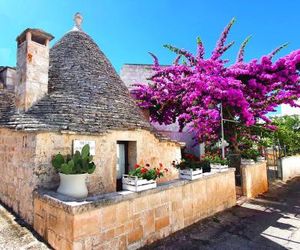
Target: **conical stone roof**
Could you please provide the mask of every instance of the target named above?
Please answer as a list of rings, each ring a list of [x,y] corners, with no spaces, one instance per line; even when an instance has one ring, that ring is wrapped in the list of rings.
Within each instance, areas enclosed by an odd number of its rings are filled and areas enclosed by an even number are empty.
[[[127,88],[118,75],[107,58],[92,39],[86,33],[79,31],[72,31],[67,34],[51,48],[50,53],[49,84],[49,89],[48,94],[36,103],[26,112],[17,113],[14,108],[7,109],[11,105],[6,105],[5,110],[0,111],[0,126],[26,130],[46,130],[50,131],[67,130],[77,132],[88,133],[105,132],[109,130],[124,130],[141,128],[143,129],[152,130],[151,126],[135,103],[131,97]]]

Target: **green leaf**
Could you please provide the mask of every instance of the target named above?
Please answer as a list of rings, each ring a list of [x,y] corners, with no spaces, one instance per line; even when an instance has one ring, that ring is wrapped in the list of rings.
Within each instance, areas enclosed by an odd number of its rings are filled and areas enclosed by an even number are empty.
[[[70,161],[67,163],[62,164],[60,170],[61,173],[66,174],[72,174],[73,172],[74,163],[72,160]],[[71,164],[68,164],[72,161],[73,162],[73,166],[71,162]]]
[[[81,156],[82,154],[82,158],[87,158],[89,156],[90,152],[90,147],[87,143],[82,149]]]
[[[73,157],[74,164],[77,165],[79,161],[81,158],[80,152],[78,151],[76,151]]]
[[[90,163],[89,162],[87,172],[88,174],[92,174],[95,170],[96,166],[95,166],[94,162]]]
[[[64,158],[60,153],[58,154],[53,158],[52,163],[53,167],[57,170],[58,170],[62,167],[61,166],[64,162]]]

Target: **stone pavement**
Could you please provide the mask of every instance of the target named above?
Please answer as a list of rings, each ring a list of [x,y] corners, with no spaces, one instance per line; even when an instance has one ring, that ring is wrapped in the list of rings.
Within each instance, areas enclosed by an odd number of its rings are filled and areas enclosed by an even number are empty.
[[[269,192],[255,199],[250,200],[240,205],[201,221],[187,228],[177,232],[164,239],[143,248],[147,249],[220,249],[224,250],[243,249],[296,249],[300,250],[300,177],[286,183],[278,182],[272,185]]]
[[[224,250],[245,249],[300,249],[300,177],[294,179],[286,184],[279,182],[272,186],[270,191],[257,199],[253,199],[241,205],[220,213],[210,218],[203,220],[164,239],[144,248],[145,249],[220,249]],[[49,249],[46,245],[38,240],[26,227],[22,226],[22,221],[17,220],[13,215],[0,205],[0,250],[35,250]]]
[[[0,204],[0,249],[3,250],[43,250],[49,249],[45,244],[41,242],[25,227],[23,225],[22,221],[18,220]]]

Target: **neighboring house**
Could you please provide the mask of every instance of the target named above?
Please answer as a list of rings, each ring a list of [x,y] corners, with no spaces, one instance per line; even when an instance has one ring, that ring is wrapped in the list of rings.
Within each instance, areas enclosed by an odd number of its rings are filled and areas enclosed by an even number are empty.
[[[143,164],[148,163],[157,167],[159,163],[170,167],[173,161],[181,159],[181,145],[177,142],[159,134],[150,124],[131,97],[127,88],[113,68],[110,62],[92,39],[77,26],[67,33],[50,49],[49,43],[53,39],[52,35],[38,29],[27,29],[17,37],[17,62],[16,71],[12,68],[1,68],[0,111],[0,200],[10,207],[31,225],[33,221],[33,191],[38,188],[56,188],[58,184],[58,176],[51,164],[52,157],[59,152],[65,155],[72,153],[75,141],[86,142],[93,142],[95,152],[94,161],[96,165],[96,171],[88,178],[88,188],[90,193],[95,194],[111,192],[116,192],[122,173],[127,173],[137,163]],[[171,169],[168,180],[178,176],[176,169]]]
[[[284,104],[280,106],[279,115],[283,116],[288,115],[300,115],[300,108],[295,107],[291,107],[291,106],[287,104]],[[299,101],[296,103],[300,104],[300,101]]]
[[[197,156],[204,154],[204,148],[203,144],[195,144],[195,140],[193,139],[194,135],[186,131],[179,132],[179,127],[177,123],[169,125],[161,125],[157,123],[151,123],[155,128],[164,134],[175,140],[181,141],[185,143],[186,147],[185,151],[188,153],[191,153]],[[153,75],[152,65],[146,64],[124,64],[120,72],[120,76],[123,81],[130,91],[134,87],[133,85],[137,83],[144,83],[146,84],[152,82],[148,79]]]

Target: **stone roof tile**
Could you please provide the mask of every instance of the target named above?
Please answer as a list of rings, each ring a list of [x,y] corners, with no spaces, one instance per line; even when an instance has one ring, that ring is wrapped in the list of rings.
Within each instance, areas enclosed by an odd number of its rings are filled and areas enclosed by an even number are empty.
[[[13,104],[13,94],[3,91],[0,92],[0,126],[19,130],[34,131],[69,131],[83,133],[102,133],[112,130],[146,129],[154,133],[159,139],[163,140],[168,138],[159,135],[146,119],[131,97],[127,88],[118,75],[109,61],[93,40],[86,33],[79,31],[72,31],[67,34],[51,48],[50,53],[49,81],[48,94],[31,107],[27,112],[17,112]]]

